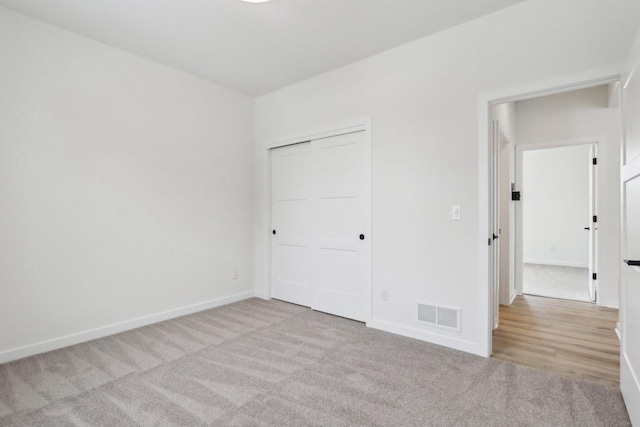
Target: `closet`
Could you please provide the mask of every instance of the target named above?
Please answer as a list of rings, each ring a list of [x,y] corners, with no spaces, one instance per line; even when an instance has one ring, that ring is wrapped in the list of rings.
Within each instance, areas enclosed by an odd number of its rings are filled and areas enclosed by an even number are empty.
[[[365,322],[369,297],[371,275],[370,196],[371,180],[364,130],[271,149],[271,262],[271,297],[309,307],[315,310]]]

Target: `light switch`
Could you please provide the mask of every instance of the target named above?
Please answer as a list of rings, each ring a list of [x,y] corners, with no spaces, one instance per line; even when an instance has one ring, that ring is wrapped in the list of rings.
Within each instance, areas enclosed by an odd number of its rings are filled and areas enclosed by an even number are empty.
[[[452,206],[451,215],[451,219],[454,221],[460,221],[461,219],[461,207],[459,206]]]

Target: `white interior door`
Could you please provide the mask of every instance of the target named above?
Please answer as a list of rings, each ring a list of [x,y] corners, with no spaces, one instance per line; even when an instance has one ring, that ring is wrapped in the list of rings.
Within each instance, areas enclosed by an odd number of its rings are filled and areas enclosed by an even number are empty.
[[[499,125],[498,121],[492,121],[492,132],[490,160],[490,168],[491,172],[490,181],[491,206],[490,227],[492,234],[489,239],[491,260],[490,271],[490,275],[492,306],[493,327],[494,331],[498,326],[499,320],[499,310],[500,256],[499,240],[500,230],[500,148]]]
[[[310,307],[316,310],[360,321],[367,320],[371,269],[370,171],[367,165],[370,158],[364,130],[315,140],[309,142],[271,150],[272,220],[272,297],[278,299]]]
[[[591,147],[589,160],[591,164],[589,171],[589,219],[590,226],[588,227],[589,233],[589,290],[591,301],[596,301],[597,283],[597,231],[598,227],[597,214],[597,159],[597,147],[594,143]]]
[[[312,159],[312,210],[313,260],[310,274],[313,290],[312,308],[321,311],[364,322],[366,314],[367,271],[370,267],[370,247],[371,237],[368,232],[367,213],[369,206],[366,188],[368,180],[366,174],[365,132],[362,131],[311,141]]]
[[[621,389],[632,425],[640,426],[640,267],[633,265],[635,261],[640,261],[640,98],[640,35],[635,44],[625,68],[621,84],[622,92],[623,132],[624,134],[621,176],[622,186],[622,256],[627,262],[621,263],[620,309],[621,343]]]
[[[309,272],[311,259],[310,212],[310,143],[307,142],[271,150],[271,172],[272,260],[272,281],[271,296],[275,298],[310,307],[312,299],[312,292],[309,280]]]

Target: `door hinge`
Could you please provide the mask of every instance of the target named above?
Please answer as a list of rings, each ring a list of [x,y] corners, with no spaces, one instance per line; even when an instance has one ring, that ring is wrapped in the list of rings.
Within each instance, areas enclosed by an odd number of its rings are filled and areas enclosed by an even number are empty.
[[[598,222],[598,217],[599,216],[595,215],[593,217],[593,222],[596,223]]]
[[[592,279],[595,280],[597,280],[597,273],[593,273],[592,275]]]
[[[598,160],[597,158],[593,158],[592,161],[593,165],[597,165],[598,164]]]

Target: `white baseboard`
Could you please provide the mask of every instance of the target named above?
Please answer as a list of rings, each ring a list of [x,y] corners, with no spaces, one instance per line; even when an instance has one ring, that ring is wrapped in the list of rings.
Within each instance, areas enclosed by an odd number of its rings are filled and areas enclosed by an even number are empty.
[[[261,299],[267,300],[271,299],[267,296],[267,293],[263,291],[259,290],[255,290],[254,292],[254,296]]]
[[[628,359],[627,355],[623,352],[621,359],[621,390],[625,403],[630,420],[632,425],[636,426],[640,426],[640,382],[635,372]]]
[[[555,266],[570,267],[585,268],[589,268],[588,263],[583,263],[567,261],[563,261],[535,259],[526,259],[522,262],[525,264],[531,264],[546,265]]]
[[[605,299],[600,297],[600,294],[598,294],[598,298],[597,305],[601,307],[611,308],[615,309],[619,309],[619,301],[616,299]]]
[[[42,353],[96,339],[156,323],[175,318],[221,306],[235,302],[254,297],[256,293],[255,290],[216,299],[133,319],[128,321],[80,332],[73,334],[37,343],[0,352],[0,364]]]
[[[517,295],[517,294],[514,289],[514,291],[511,294],[509,300],[509,305],[511,305],[514,301]]]
[[[374,319],[367,323],[367,327],[369,327],[402,336],[416,339],[466,352],[481,356],[486,356],[481,350],[477,343],[434,333],[419,329],[396,324],[384,321]]]

